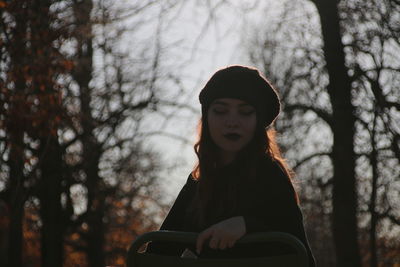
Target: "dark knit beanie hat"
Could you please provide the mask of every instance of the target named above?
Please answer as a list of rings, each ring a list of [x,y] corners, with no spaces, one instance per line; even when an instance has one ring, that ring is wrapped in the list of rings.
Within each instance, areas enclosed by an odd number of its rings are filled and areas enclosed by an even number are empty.
[[[238,65],[234,65],[217,71],[210,79],[200,93],[199,98],[200,102],[202,105],[202,115],[206,114],[211,103],[218,98],[233,98],[242,100],[255,107],[258,117],[263,123],[265,127],[269,126],[276,118],[280,111],[280,101],[276,91],[267,79],[262,76],[257,69]]]

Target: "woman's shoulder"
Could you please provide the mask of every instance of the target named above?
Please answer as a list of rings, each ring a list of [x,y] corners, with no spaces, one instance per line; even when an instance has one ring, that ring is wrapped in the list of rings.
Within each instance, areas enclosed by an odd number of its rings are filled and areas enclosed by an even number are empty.
[[[193,190],[197,187],[198,183],[198,179],[197,181],[193,176],[191,172],[188,176],[188,177],[184,186],[185,189],[186,187],[186,190]]]
[[[278,162],[274,160],[269,157],[265,156],[259,160],[258,167],[258,168],[262,174],[267,175],[277,176],[282,177],[287,177],[286,173],[283,168]]]
[[[186,183],[187,184],[197,184],[198,182],[198,180],[193,177],[192,173],[189,173]]]
[[[182,201],[186,203],[188,200],[188,199],[192,198],[194,194],[196,191],[197,185],[197,181],[193,178],[191,174],[190,173],[186,181],[186,182],[181,189],[179,193],[175,202],[182,203]]]
[[[282,165],[278,162],[268,158],[265,162],[265,166],[264,173],[260,178],[263,180],[263,184],[270,189],[270,194],[275,196],[282,197],[289,195],[294,197],[292,198],[298,201],[298,197],[291,178],[289,176]]]
[[[283,166],[278,162],[268,158],[264,158],[261,162],[259,174],[258,178],[262,180],[263,182],[268,184],[269,186],[274,185],[274,188],[281,187],[285,188],[290,187],[291,189],[292,185],[291,180],[286,171],[285,171]]]

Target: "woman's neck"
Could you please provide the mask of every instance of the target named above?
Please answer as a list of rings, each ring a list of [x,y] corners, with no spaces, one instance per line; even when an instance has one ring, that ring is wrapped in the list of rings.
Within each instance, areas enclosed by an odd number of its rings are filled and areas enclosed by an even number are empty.
[[[238,154],[233,152],[223,151],[221,150],[219,154],[219,159],[221,166],[225,166],[234,161],[237,155]]]

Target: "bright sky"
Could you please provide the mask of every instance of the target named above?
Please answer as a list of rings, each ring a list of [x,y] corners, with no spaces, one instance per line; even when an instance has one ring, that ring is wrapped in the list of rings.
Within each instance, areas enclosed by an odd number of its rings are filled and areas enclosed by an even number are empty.
[[[244,48],[240,46],[242,35],[242,23],[245,17],[240,17],[242,12],[228,7],[221,8],[215,15],[217,19],[212,21],[209,25],[205,24],[208,18],[207,10],[196,5],[196,1],[188,1],[178,16],[169,26],[164,35],[163,42],[168,43],[173,43],[180,40],[174,49],[170,50],[173,60],[178,59],[179,63],[185,65],[181,74],[186,92],[179,100],[193,107],[197,113],[184,111],[180,113],[167,124],[165,131],[174,135],[183,136],[190,140],[190,144],[185,144],[173,138],[158,136],[150,139],[155,146],[162,149],[165,159],[169,164],[173,165],[172,169],[167,169],[160,174],[160,178],[164,181],[168,200],[173,200],[186,180],[196,161],[196,156],[193,150],[193,145],[196,139],[196,127],[200,117],[200,105],[198,101],[198,95],[203,85],[216,70],[222,67],[233,64],[248,64],[244,56]],[[254,1],[241,2],[244,6]],[[179,163],[175,167],[174,163]]]

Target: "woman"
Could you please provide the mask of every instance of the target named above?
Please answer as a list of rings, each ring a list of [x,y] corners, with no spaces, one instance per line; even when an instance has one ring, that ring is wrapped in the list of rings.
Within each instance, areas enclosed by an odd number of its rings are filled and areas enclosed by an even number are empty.
[[[281,156],[275,140],[272,125],[280,110],[280,102],[276,91],[266,79],[255,69],[243,66],[230,66],[216,72],[202,90],[199,97],[202,108],[201,130],[199,140],[194,147],[198,158],[198,164],[189,176],[160,229],[178,231],[199,232],[196,247],[190,248],[177,244],[154,242],[147,247],[148,252],[172,255],[181,255],[186,248],[195,251],[199,257],[238,257],[260,255],[289,253],[288,248],[284,246],[260,245],[234,246],[236,241],[244,235],[253,232],[278,231],[291,233],[302,241],[308,252],[311,266],[316,266],[308,244],[303,225],[301,212],[298,205],[298,198],[291,182],[291,173]]]

